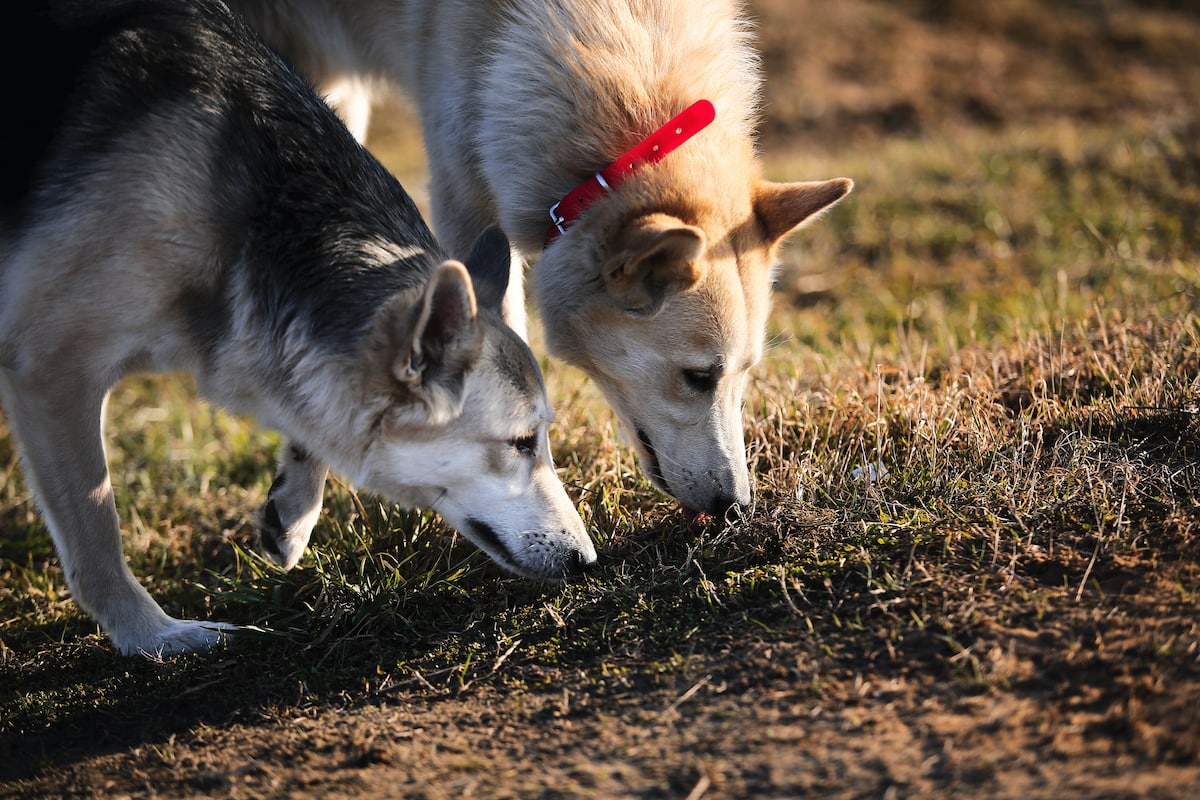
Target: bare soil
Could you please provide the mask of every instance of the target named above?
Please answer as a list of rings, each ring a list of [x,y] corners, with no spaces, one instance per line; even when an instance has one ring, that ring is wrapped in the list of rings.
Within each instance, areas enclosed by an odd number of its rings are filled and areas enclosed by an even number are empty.
[[[311,703],[304,681],[282,687],[244,662],[191,669],[169,702],[146,707],[130,696],[119,704],[82,702],[78,714],[0,742],[0,796],[337,797],[648,797],[1192,797],[1200,795],[1200,661],[1196,593],[1200,570],[1196,508],[1184,519],[1148,521],[1140,541],[1098,561],[1088,536],[1048,546],[979,592],[978,554],[965,536],[961,569],[940,571],[917,599],[874,594],[856,578],[783,588],[789,602],[710,615],[683,641],[661,643],[652,631],[623,633],[579,647],[579,657],[551,665],[497,642],[491,661],[468,669],[350,675],[337,695]],[[1200,14],[1186,2],[991,2],[759,0],[753,2],[767,73],[763,151],[807,149],[829,154],[868,149],[892,137],[935,138],[977,126],[1002,133],[1049,122],[1194,121],[1200,90]],[[61,662],[116,664],[87,639],[66,648],[37,680],[57,686]],[[113,681],[131,683],[166,667],[130,663]],[[1080,603],[1079,586],[1085,573],[1091,589]],[[897,556],[897,570],[920,561]]]

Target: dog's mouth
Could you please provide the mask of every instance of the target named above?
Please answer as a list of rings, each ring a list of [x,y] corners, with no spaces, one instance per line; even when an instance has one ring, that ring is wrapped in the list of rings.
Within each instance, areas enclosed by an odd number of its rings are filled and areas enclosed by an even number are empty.
[[[644,449],[646,457],[646,471],[652,482],[665,492],[674,496],[662,472],[660,461],[647,432],[641,427],[637,426],[636,431],[638,439]],[[696,533],[702,532],[711,522],[712,518],[709,514],[696,510],[681,501],[681,510],[690,530]]]
[[[506,568],[519,574],[524,573],[516,564],[493,527],[486,523],[474,518],[467,518],[467,524],[478,545],[492,558]]]
[[[467,518],[467,525],[476,544],[495,562],[512,573],[528,578],[543,580],[559,580],[574,577],[583,573],[592,563],[579,554],[574,556],[558,570],[551,572],[541,572],[522,565],[514,559],[493,527],[487,523],[474,518]]]
[[[658,456],[646,431],[641,426],[637,426],[636,431],[638,439],[644,449],[646,458],[646,473],[656,485],[665,492],[673,495],[663,474]]]

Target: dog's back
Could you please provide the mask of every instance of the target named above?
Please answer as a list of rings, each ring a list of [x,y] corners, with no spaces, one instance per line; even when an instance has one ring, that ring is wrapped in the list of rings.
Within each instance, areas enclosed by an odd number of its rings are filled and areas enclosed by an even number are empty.
[[[49,76],[44,93],[23,89],[39,110],[16,147],[5,149],[4,239],[17,249],[3,266],[6,279],[36,263],[39,284],[86,285],[93,304],[121,305],[124,301],[107,290],[106,265],[138,263],[145,269],[136,313],[147,320],[179,319],[185,325],[162,356],[173,358],[182,349],[195,359],[211,359],[213,347],[250,332],[239,328],[228,287],[237,287],[268,315],[264,335],[303,320],[311,334],[334,348],[368,324],[370,310],[395,291],[420,284],[443,255],[409,197],[375,160],[360,157],[358,144],[305,84],[216,2],[163,3],[140,0],[114,4],[53,0],[38,11],[21,33],[8,26],[8,36],[23,41]],[[386,241],[403,241],[422,255],[407,268],[373,276],[361,274],[370,262],[338,248],[362,248],[354,228]],[[0,301],[0,320],[12,320],[17,293],[6,293],[10,301]],[[254,265],[253,280],[226,273],[231,267]],[[356,285],[332,306],[328,293],[349,283]],[[103,257],[132,247],[140,250],[120,259]],[[69,256],[82,248],[98,256],[87,260]],[[60,228],[53,240],[37,234],[46,227]],[[85,276],[69,272],[85,261],[90,267]],[[151,241],[158,252],[144,252]]]

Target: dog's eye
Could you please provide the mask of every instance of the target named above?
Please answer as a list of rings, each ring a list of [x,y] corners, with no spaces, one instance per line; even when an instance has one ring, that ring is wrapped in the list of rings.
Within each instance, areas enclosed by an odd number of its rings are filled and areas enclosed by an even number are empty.
[[[529,434],[531,435],[516,438],[509,440],[508,444],[524,456],[531,456],[537,454],[538,445],[537,434]]]
[[[697,392],[708,393],[715,390],[718,380],[718,372],[714,369],[683,369],[682,374],[685,382],[689,388]]]

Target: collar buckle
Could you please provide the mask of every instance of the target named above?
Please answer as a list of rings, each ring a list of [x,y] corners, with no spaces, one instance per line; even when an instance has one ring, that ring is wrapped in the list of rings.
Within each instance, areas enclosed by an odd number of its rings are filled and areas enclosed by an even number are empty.
[[[707,100],[699,100],[678,114],[615,161],[576,187],[548,209],[552,225],[546,241],[547,246],[565,232],[599,197],[612,192],[630,175],[645,166],[658,162],[713,121],[715,114],[713,104]]]

